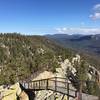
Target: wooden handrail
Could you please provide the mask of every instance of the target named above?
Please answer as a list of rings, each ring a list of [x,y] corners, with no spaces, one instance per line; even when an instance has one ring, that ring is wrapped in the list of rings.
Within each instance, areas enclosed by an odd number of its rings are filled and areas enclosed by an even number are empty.
[[[50,90],[61,93],[63,94],[70,95],[72,97],[76,97],[73,95],[69,94],[69,90],[75,92],[77,91],[75,90],[70,89],[70,85],[71,83],[65,80],[68,80],[66,78],[58,77],[53,77],[49,78],[43,79],[31,81],[27,83],[24,82],[23,84],[25,88],[26,85],[27,89],[39,90],[43,89]],[[52,85],[50,85],[50,82],[54,81],[52,82],[54,82],[52,87]],[[66,91],[67,92],[63,91],[65,92],[63,93],[62,89],[65,89]],[[63,85],[63,84],[66,86],[60,86],[59,84]],[[58,90],[58,88],[61,88],[61,90]]]
[[[69,97],[74,97],[74,99],[77,95],[77,92],[81,92],[76,89],[70,87],[72,86],[69,84],[73,84],[66,79],[68,78],[56,77],[52,77],[50,78],[42,79],[38,80],[34,80],[27,83],[25,82],[23,82],[24,88],[26,85],[27,89],[31,89],[36,91],[39,90],[50,90],[64,94],[70,96],[66,99],[69,99]],[[79,84],[81,82],[88,82],[86,81],[80,81],[82,80],[79,81],[78,79]],[[88,81],[89,82],[94,82],[92,81]],[[72,91],[71,93],[69,92]],[[65,90],[67,91],[64,91]]]
[[[47,80],[54,79],[56,77],[50,77],[52,78],[40,79],[31,81],[29,82],[34,82]]]

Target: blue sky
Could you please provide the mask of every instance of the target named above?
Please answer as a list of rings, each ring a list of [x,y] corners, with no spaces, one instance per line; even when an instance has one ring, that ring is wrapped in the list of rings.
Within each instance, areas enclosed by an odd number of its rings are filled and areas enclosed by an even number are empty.
[[[19,32],[23,34],[33,34],[31,35],[38,34],[47,34],[52,33],[50,34],[57,33],[67,33],[71,34],[72,32],[76,31],[76,33],[81,32],[79,33],[87,34],[90,32],[93,33],[97,32],[98,33],[100,32],[99,27],[100,29],[100,0],[0,0],[0,32]],[[85,32],[85,31],[89,31],[86,33]]]

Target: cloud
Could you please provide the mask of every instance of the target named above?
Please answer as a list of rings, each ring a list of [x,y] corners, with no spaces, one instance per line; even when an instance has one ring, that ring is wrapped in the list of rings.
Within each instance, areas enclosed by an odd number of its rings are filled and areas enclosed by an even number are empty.
[[[94,20],[100,19],[100,13],[93,13],[95,14],[91,14],[89,17]]]
[[[55,31],[56,29],[56,33],[63,34],[71,34],[69,35],[76,34],[83,34],[87,35],[92,34],[100,34],[100,29],[98,28],[56,28]]]
[[[100,11],[100,4],[96,4],[98,5],[95,5],[93,9],[96,11]]]
[[[96,4],[93,8],[93,12],[89,17],[94,20],[100,20],[100,4]]]

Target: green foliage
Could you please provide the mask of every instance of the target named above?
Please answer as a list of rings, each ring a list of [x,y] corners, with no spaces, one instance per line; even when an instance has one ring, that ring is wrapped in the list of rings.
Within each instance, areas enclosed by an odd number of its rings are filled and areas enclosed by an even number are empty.
[[[87,81],[87,85],[86,83],[87,87],[86,85],[87,93],[88,93],[92,95],[96,95],[99,96],[100,94],[100,90],[98,84],[96,82],[92,82],[88,80]]]
[[[44,37],[40,36],[25,36],[18,34],[14,33],[12,34],[8,33],[10,34],[0,34],[0,66],[4,66],[1,68],[0,77],[0,84],[13,83],[17,82],[16,81],[28,79],[31,75],[36,73],[37,72],[47,70],[54,72],[55,72],[56,67],[59,67],[58,62],[58,56],[60,55],[62,56],[62,60],[69,57],[69,58],[74,54],[69,49],[65,49],[54,43],[50,40]],[[41,48],[44,50],[44,53],[38,52]]]
[[[79,79],[80,80],[87,80],[88,67],[88,64],[83,60],[82,59],[79,65],[77,65],[77,76]]]
[[[99,89],[97,82],[89,80],[87,76],[88,70],[89,66],[88,68],[89,64],[88,63],[87,64],[85,60],[81,60],[81,62],[80,63],[76,62],[75,63],[74,67],[76,68],[77,72],[77,77],[79,81],[80,79],[80,86],[78,87],[81,87],[82,91],[89,94],[94,95],[98,95],[96,96],[100,95],[98,94],[99,92],[100,94]]]

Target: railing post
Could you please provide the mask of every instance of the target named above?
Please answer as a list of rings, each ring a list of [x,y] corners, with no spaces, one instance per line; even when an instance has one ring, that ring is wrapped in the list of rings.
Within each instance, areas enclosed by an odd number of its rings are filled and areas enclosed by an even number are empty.
[[[46,88],[48,91],[48,78],[46,84]]]
[[[40,88],[40,79],[39,81],[39,90]]]
[[[80,81],[79,89],[78,94],[78,100],[82,100],[82,81]]]
[[[27,83],[28,87],[29,90],[29,83]]]
[[[33,90],[33,82],[31,82],[31,87]]]
[[[77,98],[77,95],[78,91],[75,91],[75,98]]]
[[[37,89],[38,85],[36,81],[35,84],[35,89]]]
[[[80,89],[80,100],[82,100],[82,85],[83,87],[82,83],[83,84],[81,80]]]
[[[69,100],[69,83],[67,83],[67,91],[68,97],[67,95],[67,100]]]
[[[57,90],[57,77],[55,77],[55,93]]]
[[[23,82],[24,87],[27,88],[25,86],[25,82]]]
[[[57,93],[57,77],[55,77],[55,95],[54,100],[56,100],[57,96],[56,98],[57,94],[56,91]]]
[[[32,87],[34,90],[34,82],[32,82]]]

